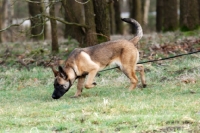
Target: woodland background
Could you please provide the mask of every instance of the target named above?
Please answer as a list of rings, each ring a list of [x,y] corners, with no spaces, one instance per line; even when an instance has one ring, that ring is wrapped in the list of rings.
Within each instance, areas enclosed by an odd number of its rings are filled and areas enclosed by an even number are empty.
[[[142,26],[145,33],[155,32],[162,32],[179,30],[184,31],[194,30],[198,28],[200,23],[200,0],[128,0],[0,0],[0,7],[1,12],[0,17],[0,29],[2,29],[0,33],[0,42],[14,42],[19,41],[21,42],[30,40],[35,41],[49,39],[53,40],[51,44],[53,53],[57,53],[59,50],[59,43],[58,39],[67,39],[71,38],[77,40],[80,47],[84,47],[94,45],[98,43],[110,40],[110,36],[114,34],[127,34],[135,32],[125,26],[119,18],[130,17],[136,19]]]

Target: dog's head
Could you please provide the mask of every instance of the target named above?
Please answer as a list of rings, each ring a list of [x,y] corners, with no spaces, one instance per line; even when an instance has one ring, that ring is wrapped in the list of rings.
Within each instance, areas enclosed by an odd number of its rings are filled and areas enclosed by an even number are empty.
[[[54,85],[54,90],[52,96],[53,99],[59,99],[61,97],[69,90],[73,83],[75,79],[74,77],[73,79],[72,75],[71,77],[72,73],[71,71],[66,69],[67,70],[63,70],[63,69],[60,65],[58,69],[60,71],[55,70],[52,66],[52,69],[54,73],[55,78]]]

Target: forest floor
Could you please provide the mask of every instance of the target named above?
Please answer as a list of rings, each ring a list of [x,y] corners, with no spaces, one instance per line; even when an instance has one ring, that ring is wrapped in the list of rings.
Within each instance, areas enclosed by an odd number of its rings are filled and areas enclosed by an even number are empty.
[[[125,132],[158,133],[163,132],[167,133],[171,132],[196,133],[200,132],[200,54],[198,53],[177,58],[149,63],[144,64],[147,83],[147,88],[141,89],[141,81],[134,91],[128,91],[129,79],[119,71],[114,69],[106,72],[101,72],[101,77],[96,77],[97,87],[88,90],[84,89],[82,96],[76,99],[70,98],[76,92],[76,82],[72,87],[60,100],[54,100],[50,97],[53,91],[53,84],[54,78],[53,74],[48,66],[51,63],[59,64],[59,60],[65,59],[69,53],[78,44],[73,40],[65,40],[60,42],[60,53],[53,57],[50,51],[50,44],[48,41],[42,42],[27,42],[5,43],[1,44],[0,55],[0,132],[7,132],[11,133],[20,132],[74,132],[106,132]],[[154,60],[200,50],[200,42],[199,31],[181,33],[181,32],[145,35],[138,45],[140,52],[140,61]],[[130,38],[130,36],[112,36],[112,39],[125,38]]]
[[[51,54],[51,41],[27,42],[28,41],[20,42],[4,43],[0,44],[1,45],[0,54],[0,65],[3,67],[18,67],[20,70],[23,66],[27,69],[37,66],[42,66],[46,67],[53,62],[58,64],[59,60],[65,60],[70,52],[76,47],[78,47],[78,43],[74,40],[69,38],[68,40],[60,40],[59,44],[60,46],[60,51],[58,54],[54,55]],[[177,55],[182,54],[198,51],[200,50],[200,31],[194,31],[190,32],[170,32],[162,34],[154,33],[150,34],[146,34],[140,41],[137,46],[140,52],[140,61],[154,60]],[[125,36],[117,35],[111,36],[111,40],[121,39],[126,38],[124,39],[129,39],[134,36],[126,35]]]

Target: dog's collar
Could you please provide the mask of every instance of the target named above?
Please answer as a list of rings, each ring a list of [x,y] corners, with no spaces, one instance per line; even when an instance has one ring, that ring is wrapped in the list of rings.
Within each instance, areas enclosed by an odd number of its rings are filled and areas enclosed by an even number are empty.
[[[71,67],[74,72],[76,78],[78,78],[79,77],[76,72],[74,68],[72,67]]]
[[[79,74],[78,76],[74,68],[72,67],[71,67],[75,74],[75,79],[77,79],[81,77],[85,77],[88,73],[85,73],[79,76]]]

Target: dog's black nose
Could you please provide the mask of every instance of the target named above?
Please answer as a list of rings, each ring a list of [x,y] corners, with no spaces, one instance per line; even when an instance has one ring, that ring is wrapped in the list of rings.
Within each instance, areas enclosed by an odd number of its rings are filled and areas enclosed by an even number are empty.
[[[53,94],[52,97],[54,99],[58,99],[60,97],[57,97],[57,96]]]

